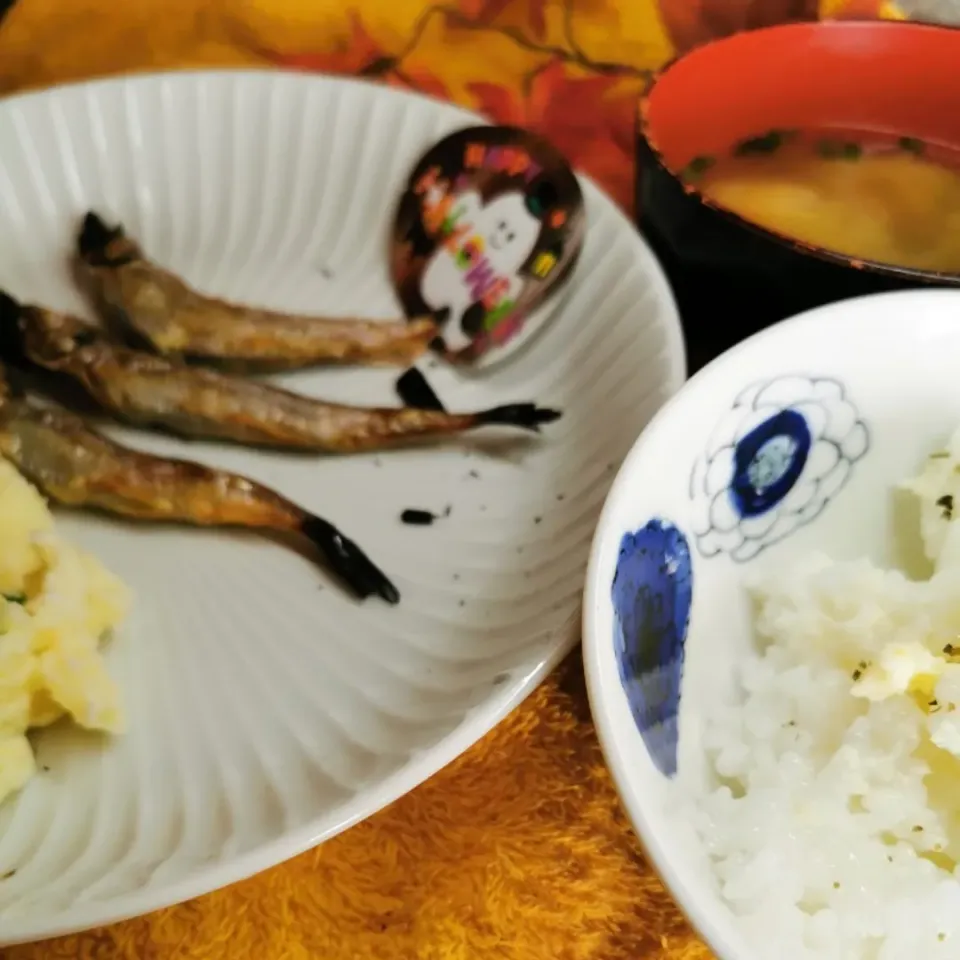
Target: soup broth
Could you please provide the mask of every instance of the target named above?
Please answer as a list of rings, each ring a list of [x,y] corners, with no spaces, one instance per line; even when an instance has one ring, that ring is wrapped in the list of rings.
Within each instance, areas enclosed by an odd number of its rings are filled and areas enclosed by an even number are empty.
[[[886,137],[854,132],[820,131],[774,131],[741,142],[724,156],[695,158],[684,171],[683,179],[710,200],[752,222],[784,236],[852,258],[929,271],[960,273],[960,155],[907,137]]]

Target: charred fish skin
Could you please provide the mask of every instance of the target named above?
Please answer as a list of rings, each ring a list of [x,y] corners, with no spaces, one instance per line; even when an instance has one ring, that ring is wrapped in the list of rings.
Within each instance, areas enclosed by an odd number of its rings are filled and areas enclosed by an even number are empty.
[[[149,260],[138,245],[119,225],[111,227],[92,211],[85,216],[77,238],[78,261],[98,304],[114,320],[147,341],[156,352],[169,356],[181,356],[200,362],[256,370],[294,369],[326,363],[408,365],[434,344],[440,329],[429,316],[400,322],[296,315],[244,306],[201,294],[172,273]]]
[[[401,599],[397,588],[358,546],[327,520],[308,513],[272,490],[245,477],[192,462],[155,456],[125,447],[89,428],[82,419],[60,407],[38,407],[19,392],[4,371],[0,378],[0,453],[52,500],[70,507],[94,509],[135,520],[176,522],[205,527],[239,527],[301,534],[321,552],[335,573],[361,601],[375,594],[394,605]]]
[[[510,404],[472,414],[412,408],[368,408],[329,403],[272,386],[180,363],[118,345],[98,328],[77,317],[18,302],[0,290],[0,341],[10,341],[8,352],[24,358],[30,365],[72,378],[104,409],[118,418],[137,425],[160,428],[187,437],[229,441],[249,445],[323,453],[349,453],[383,449],[496,424],[534,431],[559,417],[559,412],[527,404]]]

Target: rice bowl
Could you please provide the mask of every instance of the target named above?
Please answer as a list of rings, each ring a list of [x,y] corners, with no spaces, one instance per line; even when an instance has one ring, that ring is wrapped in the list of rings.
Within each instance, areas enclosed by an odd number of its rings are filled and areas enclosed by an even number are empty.
[[[723,960],[931,960],[960,957],[960,515],[959,435],[960,394],[953,386],[960,293],[926,290],[861,298],[812,311],[750,339],[699,373],[659,415],[634,447],[613,487],[595,538],[584,606],[585,663],[598,732],[625,806],[657,870],[710,947]]]

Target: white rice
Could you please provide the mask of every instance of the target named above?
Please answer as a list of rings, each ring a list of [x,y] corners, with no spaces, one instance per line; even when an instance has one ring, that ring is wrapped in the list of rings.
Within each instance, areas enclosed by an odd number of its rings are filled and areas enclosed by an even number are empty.
[[[740,699],[706,717],[703,745],[720,786],[698,800],[693,820],[717,875],[721,892],[761,957],[784,960],[959,960],[960,950],[960,658],[960,526],[943,506],[943,496],[960,483],[960,434],[948,454],[932,457],[924,474],[908,486],[921,498],[924,542],[937,570],[928,582],[910,582],[901,572],[878,569],[867,561],[837,563],[821,555],[805,557],[786,569],[761,574],[749,584],[757,603],[758,654],[747,659],[739,673]]]

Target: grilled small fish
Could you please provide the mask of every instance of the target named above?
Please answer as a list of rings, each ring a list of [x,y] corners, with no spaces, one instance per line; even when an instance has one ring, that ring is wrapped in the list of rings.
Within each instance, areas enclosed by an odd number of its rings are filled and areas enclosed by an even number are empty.
[[[71,377],[109,413],[137,424],[162,427],[180,435],[225,440],[246,444],[324,452],[352,452],[379,449],[433,436],[451,435],[489,424],[510,425],[535,431],[561,414],[529,403],[510,404],[472,414],[408,408],[366,408],[327,403],[272,386],[184,364],[117,344],[103,330],[73,316],[19,303],[0,290],[0,350],[8,361],[26,360],[29,364]]]
[[[376,594],[391,604],[399,602],[399,591],[363,551],[327,520],[311,514],[266,487],[244,477],[193,462],[154,456],[122,446],[89,428],[82,419],[60,407],[39,407],[21,393],[4,371],[0,370],[0,453],[52,500],[67,506],[98,509],[127,518],[184,523],[208,527],[229,526],[300,534],[318,548],[334,571],[360,600]]]
[[[200,294],[179,278],[146,258],[137,243],[119,226],[111,228],[92,211],[85,216],[77,241],[80,268],[100,305],[109,316],[146,341],[157,353],[237,366],[288,369],[333,362],[364,364],[407,364],[423,353],[438,335],[437,323],[428,317],[394,321],[383,321],[291,315],[243,306]]]

